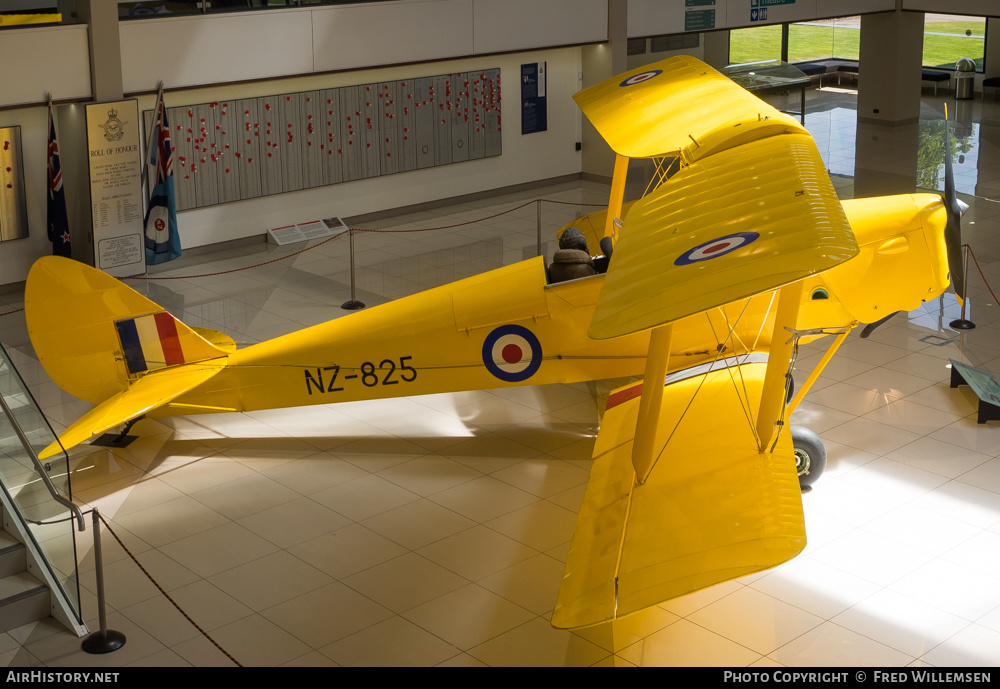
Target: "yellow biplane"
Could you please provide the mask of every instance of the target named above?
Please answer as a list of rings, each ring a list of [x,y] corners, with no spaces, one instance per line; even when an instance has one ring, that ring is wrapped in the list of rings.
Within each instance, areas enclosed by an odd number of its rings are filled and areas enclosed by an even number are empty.
[[[951,275],[960,278],[960,202],[956,199],[948,155],[946,195],[918,194],[839,202],[811,135],[801,126],[693,57],[675,57],[607,80],[575,95],[580,107],[617,154],[609,209],[573,222],[594,247],[603,240],[607,272],[553,283],[541,256],[244,348],[222,333],[187,327],[157,305],[104,273],[56,256],[39,259],[29,274],[25,299],[30,338],[43,367],[63,389],[97,406],[63,432],[44,457],[140,417],[254,410],[465,390],[642,376],[643,381],[611,392],[595,448],[592,470],[551,624],[575,629],[608,621],[710,585],[778,565],[799,553],[806,543],[800,491],[822,471],[826,456],[818,437],[804,429],[788,429],[785,422],[839,345],[859,322],[874,325],[943,293]],[[835,337],[825,356],[792,399],[791,368],[798,345],[828,335]],[[657,183],[639,201],[622,205],[628,158],[652,158],[658,165]]]

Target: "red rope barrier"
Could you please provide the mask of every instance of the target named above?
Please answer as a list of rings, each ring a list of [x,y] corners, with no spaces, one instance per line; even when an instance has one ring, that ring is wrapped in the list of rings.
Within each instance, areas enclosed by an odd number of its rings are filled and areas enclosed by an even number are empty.
[[[360,232],[379,233],[402,233],[423,232],[452,229],[486,221],[521,209],[538,202],[566,205],[603,207],[603,204],[594,203],[571,202],[546,199],[536,199],[524,203],[510,209],[485,217],[450,225],[425,228],[416,228],[404,230],[384,230],[364,228],[351,228],[347,231],[341,232],[318,243],[295,252],[263,262],[251,265],[213,273],[173,276],[132,276],[119,278],[123,280],[144,280],[151,281],[191,279],[209,277],[253,269],[290,258],[314,249],[342,236],[352,230]],[[0,317],[23,311],[24,307],[0,314]]]
[[[994,303],[1000,306],[1000,300],[993,292],[980,266],[970,245],[964,244],[963,246],[967,248],[974,261],[975,264],[988,290],[993,297]]]
[[[98,516],[106,529],[115,539],[123,550],[139,568],[148,579],[188,622],[193,626],[210,642],[221,652],[235,664],[239,667],[244,667],[205,631],[181,608],[140,563],[114,531],[102,515],[98,512]]]

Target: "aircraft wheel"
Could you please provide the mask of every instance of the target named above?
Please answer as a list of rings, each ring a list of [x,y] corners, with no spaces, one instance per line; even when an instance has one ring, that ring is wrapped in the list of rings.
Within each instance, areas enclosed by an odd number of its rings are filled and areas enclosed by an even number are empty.
[[[800,486],[804,490],[809,488],[819,479],[826,467],[827,461],[827,455],[825,447],[817,434],[807,428],[800,426],[792,426],[791,429],[796,465]]]

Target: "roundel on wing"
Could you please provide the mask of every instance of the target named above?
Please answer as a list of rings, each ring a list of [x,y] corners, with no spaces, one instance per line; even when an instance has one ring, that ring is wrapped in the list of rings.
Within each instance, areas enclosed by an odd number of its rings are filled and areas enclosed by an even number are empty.
[[[695,263],[720,257],[754,241],[759,238],[759,234],[754,232],[741,232],[717,238],[701,244],[687,251],[679,256],[674,263],[679,266]]]
[[[542,361],[542,352],[541,345],[537,337],[525,327],[511,324],[498,327],[489,333],[485,339],[482,351],[483,362],[489,372],[494,376],[506,382],[520,382],[528,379],[538,370]]]
[[[634,75],[629,78],[624,80],[620,83],[620,87],[632,86],[646,81],[662,73],[662,70],[650,70]]]

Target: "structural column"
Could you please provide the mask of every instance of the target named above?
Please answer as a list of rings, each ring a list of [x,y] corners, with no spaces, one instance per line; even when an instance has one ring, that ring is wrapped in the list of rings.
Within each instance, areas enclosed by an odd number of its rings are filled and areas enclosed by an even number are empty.
[[[923,32],[923,13],[897,11],[890,13],[863,15],[861,21],[857,137],[854,182],[854,195],[860,197],[912,193],[916,181],[919,114],[920,110]],[[897,127],[891,136],[886,136],[885,126]]]
[[[924,14],[917,12],[896,12],[861,15],[858,108],[858,120],[896,126],[918,122],[920,107]]]
[[[627,70],[627,0],[608,0],[608,42],[584,47],[582,53],[582,87],[586,88]],[[611,178],[615,162],[615,154],[592,125],[584,118],[582,130],[582,170],[585,178],[608,180]]]
[[[987,17],[985,55],[984,78],[995,77],[1000,77],[1000,17]]]
[[[730,34],[729,30],[721,30],[702,34],[702,39],[704,43],[704,61],[711,66],[720,70],[729,64],[729,42]]]
[[[88,24],[92,94],[95,102],[121,100],[123,95],[122,57],[119,31],[118,4],[104,0],[78,0],[77,11],[79,22]]]

